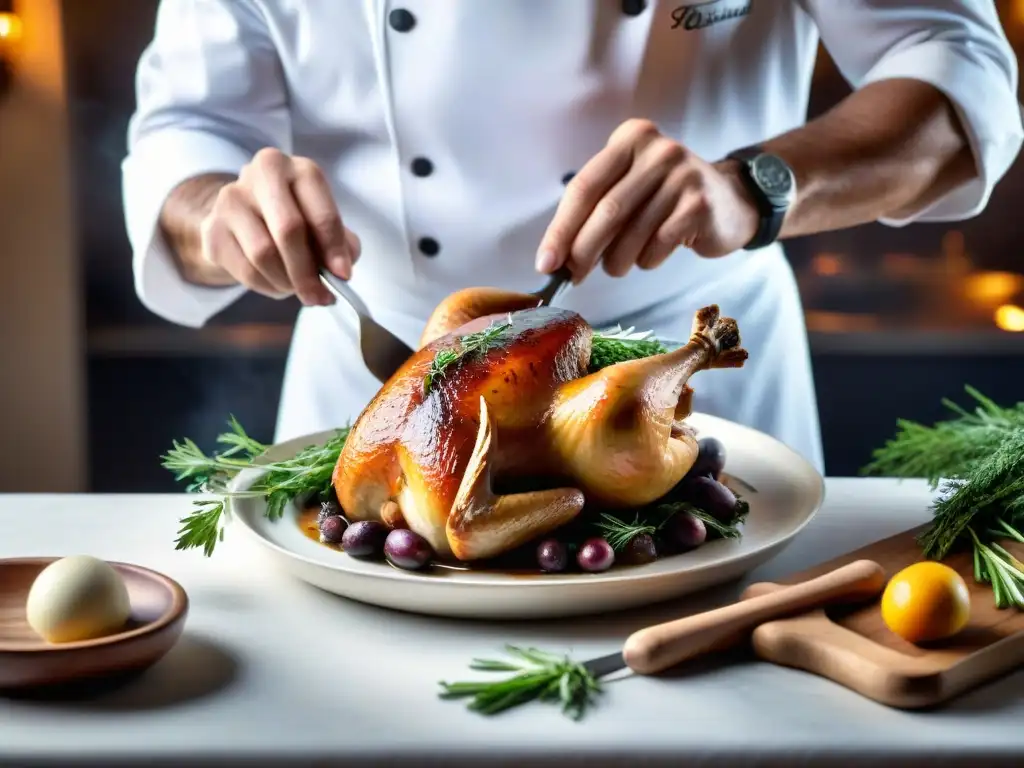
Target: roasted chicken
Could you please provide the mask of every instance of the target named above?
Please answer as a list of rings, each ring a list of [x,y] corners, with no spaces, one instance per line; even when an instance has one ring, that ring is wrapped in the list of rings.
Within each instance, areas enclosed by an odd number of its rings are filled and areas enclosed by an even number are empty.
[[[746,359],[735,320],[720,317],[717,305],[697,311],[688,343],[665,354],[619,363],[588,374],[593,329],[576,312],[538,306],[534,296],[489,289],[470,289],[454,294],[436,309],[425,328],[420,348],[379,391],[353,424],[332,478],[339,501],[349,520],[379,520],[391,527],[406,527],[428,539],[440,560],[468,561],[495,557],[572,521],[587,503],[613,509],[656,501],[680,482],[697,457],[696,439],[682,422],[691,410],[690,376],[703,369],[742,366]]]

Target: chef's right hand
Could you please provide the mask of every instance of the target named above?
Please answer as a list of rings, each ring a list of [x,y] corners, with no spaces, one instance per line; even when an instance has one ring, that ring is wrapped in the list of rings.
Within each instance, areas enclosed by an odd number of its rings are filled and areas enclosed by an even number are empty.
[[[360,242],[357,236],[345,227],[329,185],[321,169],[309,158],[289,156],[273,148],[266,148],[257,153],[235,180],[221,187],[209,211],[201,223],[202,254],[204,259],[252,291],[275,298],[295,295],[306,305],[330,305],[335,299],[320,282],[318,272],[321,263],[341,279],[348,280],[360,253]]]

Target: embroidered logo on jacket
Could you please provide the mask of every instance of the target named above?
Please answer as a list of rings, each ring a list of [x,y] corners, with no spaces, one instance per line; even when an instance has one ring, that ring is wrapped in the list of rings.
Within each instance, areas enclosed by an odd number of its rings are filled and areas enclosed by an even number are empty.
[[[722,22],[748,15],[751,10],[752,0],[738,3],[727,0],[708,0],[695,5],[683,5],[674,9],[671,15],[673,20],[672,29],[682,28],[689,31],[703,29]]]

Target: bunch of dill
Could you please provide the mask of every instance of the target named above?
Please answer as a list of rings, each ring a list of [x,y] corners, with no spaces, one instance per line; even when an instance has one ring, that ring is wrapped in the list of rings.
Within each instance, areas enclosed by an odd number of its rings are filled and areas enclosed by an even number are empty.
[[[1003,408],[968,385],[966,392],[977,404],[971,412],[946,399],[942,402],[955,416],[928,427],[908,420],[899,420],[897,434],[873,454],[873,460],[862,470],[862,474],[906,478],[927,478],[933,490],[939,491],[933,506],[933,521],[919,539],[924,556],[940,561],[957,548],[972,548],[975,577],[980,583],[991,583],[997,607],[1024,607],[1024,565],[999,542],[1010,539],[1024,543],[1024,537],[1019,530],[1024,521],[1024,402]]]

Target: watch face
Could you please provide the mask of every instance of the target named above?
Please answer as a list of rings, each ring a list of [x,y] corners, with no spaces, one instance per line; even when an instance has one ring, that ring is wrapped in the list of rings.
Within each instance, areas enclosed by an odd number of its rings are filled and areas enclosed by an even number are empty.
[[[775,155],[761,154],[754,160],[751,170],[756,181],[769,197],[786,197],[790,195],[794,186],[793,175],[787,164]]]

